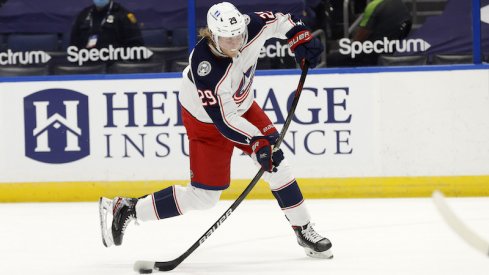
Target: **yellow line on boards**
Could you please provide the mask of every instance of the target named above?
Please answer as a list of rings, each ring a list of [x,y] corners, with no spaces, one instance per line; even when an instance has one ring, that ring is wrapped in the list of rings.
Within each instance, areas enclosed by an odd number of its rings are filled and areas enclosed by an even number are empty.
[[[428,197],[436,189],[440,190],[448,196],[489,196],[489,175],[482,176],[451,176],[429,177],[382,177],[360,178],[308,178],[298,179],[304,198],[387,198],[410,197]],[[120,196],[136,197],[155,192],[175,184],[186,185],[189,181],[181,180],[166,181],[125,181],[103,182],[53,182],[31,183],[0,183],[0,202],[55,202],[96,201],[101,196],[109,197]],[[248,184],[250,180],[233,180],[230,187],[222,193],[221,199],[228,200],[235,200]],[[248,196],[249,199],[274,199],[267,184],[262,179]]]

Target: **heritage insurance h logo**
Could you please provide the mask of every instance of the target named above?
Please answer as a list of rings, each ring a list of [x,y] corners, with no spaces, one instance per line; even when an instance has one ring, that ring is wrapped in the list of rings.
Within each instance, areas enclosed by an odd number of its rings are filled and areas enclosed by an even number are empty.
[[[48,163],[65,163],[78,160],[90,154],[89,137],[88,97],[80,93],[71,90],[61,89],[49,89],[37,92],[24,98],[25,147],[26,152],[26,156],[35,160]]]

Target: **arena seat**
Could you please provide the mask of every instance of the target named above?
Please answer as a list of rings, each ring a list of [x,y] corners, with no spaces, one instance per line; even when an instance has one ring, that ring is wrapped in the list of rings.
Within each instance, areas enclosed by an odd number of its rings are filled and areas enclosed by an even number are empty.
[[[428,59],[426,55],[416,55],[402,56],[384,55],[380,55],[378,58],[378,65],[383,66],[399,66],[426,65]]]
[[[153,56],[151,57],[151,61],[162,64],[165,72],[172,71],[172,63],[176,61],[188,60],[188,54],[186,46],[180,47],[175,47],[171,46],[169,47],[149,47],[147,48],[153,52]]]
[[[172,43],[170,43],[174,46],[187,46],[188,44],[188,32],[187,28],[178,28],[173,30],[172,31]]]
[[[66,65],[55,65],[53,68],[53,74],[58,75],[63,75],[84,74],[105,74],[106,72],[106,65],[104,64],[88,65],[80,66],[72,65],[68,65],[64,64]]]
[[[181,72],[189,65],[188,60],[177,60],[172,62],[171,71],[174,72]]]
[[[71,32],[68,32],[68,31],[61,34],[61,42],[60,46],[61,50],[66,51],[66,49],[70,46]]]
[[[6,44],[6,35],[4,34],[0,34],[0,52],[2,52],[6,50],[7,49]]]
[[[163,64],[155,62],[141,63],[118,62],[115,63],[108,67],[108,73],[116,74],[137,73],[159,73],[164,71],[164,67]]]
[[[35,51],[33,50],[42,51],[58,51],[58,35],[54,33],[50,34],[9,34],[7,37],[7,48],[15,52],[20,51]]]
[[[142,37],[144,41],[144,45],[148,47],[165,47],[170,46],[170,42],[168,36],[167,31],[163,29],[143,29],[141,32]]]
[[[266,56],[264,57],[258,59],[256,70],[267,70],[272,68],[271,63],[271,58]]]
[[[435,54],[433,57],[433,64],[438,65],[461,64],[472,64],[473,62],[473,58],[472,54]]]
[[[49,74],[49,69],[47,65],[43,65],[45,66],[0,66],[0,77],[25,76],[44,76]]]

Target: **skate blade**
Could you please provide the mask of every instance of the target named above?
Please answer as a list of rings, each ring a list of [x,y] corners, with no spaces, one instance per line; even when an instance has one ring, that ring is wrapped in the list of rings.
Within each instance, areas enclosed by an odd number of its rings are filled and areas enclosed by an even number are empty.
[[[327,251],[319,252],[315,251],[309,248],[305,247],[304,249],[306,253],[307,256],[314,258],[328,259],[332,259],[333,257],[333,255],[331,249],[325,250]]]
[[[101,197],[99,201],[99,209],[100,221],[102,237],[102,241],[105,247],[109,247],[113,245],[114,244],[111,231],[110,232],[107,226],[107,217],[109,212],[111,212],[112,206],[112,200],[109,199],[104,197]]]

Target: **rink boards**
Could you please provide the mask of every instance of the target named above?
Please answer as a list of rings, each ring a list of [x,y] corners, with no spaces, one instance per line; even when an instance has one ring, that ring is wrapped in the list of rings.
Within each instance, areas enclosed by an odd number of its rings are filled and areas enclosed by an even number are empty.
[[[369,71],[332,73],[326,69],[311,71],[307,79],[299,105],[282,147],[306,197],[315,198],[342,197],[402,197],[427,196],[435,189],[442,189],[447,195],[468,196],[489,195],[489,72],[485,66],[470,69],[446,70]],[[180,77],[177,73],[156,75],[59,77],[15,79],[0,84],[0,201],[81,201],[94,200],[101,196],[127,195],[140,196],[176,183],[186,184],[189,178],[188,143],[180,116],[178,101]],[[251,92],[279,129],[283,125],[299,76],[297,70],[275,72],[258,72]],[[232,166],[232,187],[223,194],[224,200],[237,197],[257,171],[249,158],[236,151]],[[250,195],[251,198],[272,198],[266,183],[261,182]]]

